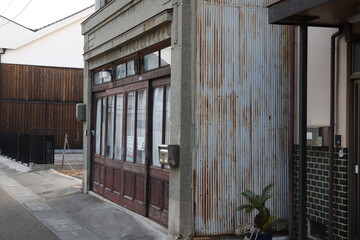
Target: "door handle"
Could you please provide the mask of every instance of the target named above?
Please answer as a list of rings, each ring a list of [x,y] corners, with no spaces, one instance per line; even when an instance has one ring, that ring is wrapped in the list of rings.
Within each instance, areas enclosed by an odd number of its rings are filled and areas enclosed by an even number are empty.
[[[355,174],[359,174],[359,165],[355,165]]]

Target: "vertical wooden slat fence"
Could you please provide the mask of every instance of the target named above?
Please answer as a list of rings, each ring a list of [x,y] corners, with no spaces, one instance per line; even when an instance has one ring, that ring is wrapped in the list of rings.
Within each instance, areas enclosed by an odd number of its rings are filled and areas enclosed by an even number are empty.
[[[48,129],[48,131],[42,130],[41,134],[55,136],[55,148],[62,148],[64,140],[61,129],[70,129],[81,128],[82,124],[75,119],[75,105],[83,100],[83,69],[64,68],[37,66],[6,64],[2,64],[2,75],[0,79],[0,132],[30,133],[33,128],[41,129]],[[82,138],[73,142],[72,148],[82,148]],[[73,139],[76,140],[78,133],[75,133]]]

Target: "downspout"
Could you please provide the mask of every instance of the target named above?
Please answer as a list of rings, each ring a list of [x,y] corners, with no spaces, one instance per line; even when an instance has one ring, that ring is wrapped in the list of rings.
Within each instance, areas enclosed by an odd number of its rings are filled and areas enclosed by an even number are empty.
[[[329,224],[328,239],[331,240],[333,239],[333,228],[334,222],[333,217],[334,213],[333,209],[334,185],[334,146],[335,130],[334,132],[335,124],[335,56],[336,58],[335,52],[336,38],[343,34],[343,26],[340,26],[338,32],[334,33],[331,37],[331,76],[330,83],[330,119],[329,142],[329,198],[329,213],[328,218]]]
[[[0,53],[0,84],[2,81],[2,64],[1,55],[5,54],[7,49],[5,48],[1,48],[2,51]],[[1,90],[0,93],[0,102],[2,99],[1,94]],[[1,111],[1,103],[0,105],[0,113]]]
[[[2,52],[0,52],[0,82],[2,79],[2,66],[1,55],[5,54],[7,49],[5,48],[1,48]]]
[[[288,168],[289,185],[288,189],[289,193],[288,197],[289,211],[288,215],[289,223],[289,234],[290,239],[293,239],[294,229],[293,221],[294,217],[294,174],[293,176],[294,170],[293,156],[294,142],[294,99],[295,93],[294,95],[295,81],[295,50],[296,46],[295,39],[295,27],[291,25],[290,30],[290,108],[289,106],[290,112],[289,126],[288,155],[289,153]]]

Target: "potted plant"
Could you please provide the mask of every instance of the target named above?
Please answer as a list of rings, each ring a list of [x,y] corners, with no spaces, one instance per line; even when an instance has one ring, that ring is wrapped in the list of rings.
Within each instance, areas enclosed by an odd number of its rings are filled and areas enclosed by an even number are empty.
[[[257,210],[257,213],[254,219],[253,227],[250,231],[250,234],[247,236],[252,240],[272,240],[272,231],[277,227],[283,226],[287,224],[287,220],[282,218],[276,219],[275,216],[270,214],[270,210],[266,206],[266,201],[272,197],[270,193],[270,189],[275,185],[273,184],[269,184],[263,189],[261,194],[256,194],[250,190],[246,190],[241,193],[248,201],[250,203],[240,205],[238,208],[239,211],[245,210],[246,213],[250,213],[254,210]]]

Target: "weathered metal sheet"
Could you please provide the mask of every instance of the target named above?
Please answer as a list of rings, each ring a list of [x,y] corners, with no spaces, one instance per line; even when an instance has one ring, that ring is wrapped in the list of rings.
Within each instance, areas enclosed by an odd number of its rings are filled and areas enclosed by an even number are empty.
[[[268,11],[264,6],[271,1],[259,0],[197,0],[197,38],[196,121],[194,163],[194,189],[195,235],[204,236],[234,234],[239,225],[251,222],[251,218],[237,211],[237,206],[245,202],[240,192],[249,189],[258,192],[269,183],[275,183],[274,196],[269,205],[271,211],[279,217],[287,217],[288,179],[287,161],[288,157],[287,141],[289,114],[289,58],[288,54],[289,42],[289,28],[284,26],[273,26],[268,24]]]

